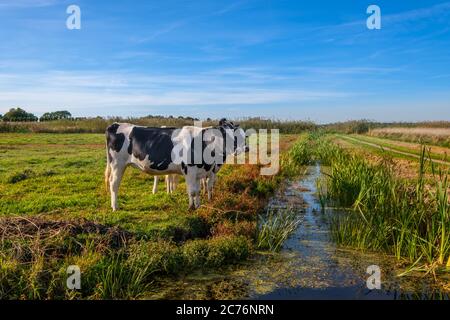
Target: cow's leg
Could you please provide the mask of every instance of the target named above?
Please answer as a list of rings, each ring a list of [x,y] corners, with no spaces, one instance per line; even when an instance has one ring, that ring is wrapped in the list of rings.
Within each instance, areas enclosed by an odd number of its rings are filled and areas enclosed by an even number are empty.
[[[166,193],[168,194],[172,193],[172,177],[171,175],[167,175],[165,176],[166,188]]]
[[[212,199],[213,193],[213,189],[215,182],[216,177],[214,173],[213,172],[207,180],[207,189],[208,201],[211,201]]]
[[[187,188],[189,199],[189,208],[190,210],[197,209],[200,205],[200,180],[197,176],[197,172],[196,167],[189,167],[186,176],[186,180]]]
[[[117,202],[117,198],[119,187],[126,167],[127,166],[118,164],[113,164],[115,165],[111,165],[110,183],[111,201],[111,206],[113,211],[116,211],[118,208]]]
[[[154,176],[154,181],[152,193],[155,194],[157,193],[158,189],[159,176]]]
[[[173,193],[176,189],[179,182],[179,176],[177,174],[173,174],[172,177],[172,191]]]
[[[202,178],[201,181],[201,188],[202,190],[201,189],[202,194],[206,193],[207,189],[207,182],[208,178],[204,177],[206,178]]]
[[[109,161],[108,162],[106,166],[105,173],[105,180],[106,192],[108,191],[109,187],[109,183],[111,171],[111,167]]]
[[[171,174],[166,176],[167,186],[167,193],[173,193],[176,189],[178,182],[179,178],[177,174]]]

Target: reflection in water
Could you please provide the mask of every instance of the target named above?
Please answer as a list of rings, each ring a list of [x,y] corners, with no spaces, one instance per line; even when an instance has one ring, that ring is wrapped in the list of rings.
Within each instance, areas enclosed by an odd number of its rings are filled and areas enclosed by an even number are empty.
[[[397,260],[384,255],[349,250],[336,247],[330,239],[327,216],[334,214],[346,214],[334,208],[322,209],[317,198],[316,180],[322,178],[320,165],[308,167],[307,173],[300,181],[290,182],[270,201],[269,206],[273,208],[290,208],[302,216],[303,220],[296,232],[286,241],[281,252],[276,254],[260,253],[246,263],[224,269],[218,273],[196,274],[180,279],[166,279],[159,282],[158,293],[148,298],[180,299],[340,299],[448,299],[448,294],[443,293],[425,278],[417,276],[397,277]],[[378,265],[381,269],[382,290],[368,290],[365,281],[369,276],[365,271],[369,265]]]

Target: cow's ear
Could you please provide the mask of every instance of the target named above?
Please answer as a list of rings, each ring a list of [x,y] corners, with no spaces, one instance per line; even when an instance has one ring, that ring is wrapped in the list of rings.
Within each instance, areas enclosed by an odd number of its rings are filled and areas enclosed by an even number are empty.
[[[227,122],[226,118],[223,118],[219,121],[219,125],[222,126]]]

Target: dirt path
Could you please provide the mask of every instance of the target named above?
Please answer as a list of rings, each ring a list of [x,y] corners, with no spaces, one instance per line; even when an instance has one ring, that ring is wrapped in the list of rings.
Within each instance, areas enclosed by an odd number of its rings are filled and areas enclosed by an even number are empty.
[[[397,150],[386,146],[383,146],[379,144],[365,141],[358,139],[354,137],[338,135],[337,137],[348,141],[352,141],[358,143],[358,144],[362,144],[376,148],[378,148],[386,150],[390,152],[403,155],[417,159],[420,159],[420,156],[416,154]],[[450,166],[450,162],[441,160],[434,159],[430,160],[434,163],[439,164]]]

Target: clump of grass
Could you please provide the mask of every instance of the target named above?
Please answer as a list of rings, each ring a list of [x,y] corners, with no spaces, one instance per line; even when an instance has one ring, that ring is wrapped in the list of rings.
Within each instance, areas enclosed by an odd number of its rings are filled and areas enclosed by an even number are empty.
[[[327,204],[327,195],[325,190],[324,189],[324,185],[322,180],[320,179],[319,178],[316,182],[317,195],[321,208],[322,212],[324,212],[326,208]]]
[[[103,265],[105,266],[99,273],[98,278],[99,282],[95,287],[94,297],[105,299],[137,299],[151,288],[152,280],[149,278],[153,272],[151,260],[144,264],[138,264],[136,260],[131,259],[127,262],[127,258],[122,252],[107,259],[106,260]]]
[[[283,244],[288,238],[297,228],[301,221],[301,219],[295,211],[289,209],[285,210],[276,210],[270,209],[265,214],[260,215],[259,220],[257,234],[257,247],[260,249],[267,249],[272,251],[276,251],[280,250]]]
[[[328,165],[338,149],[328,149],[328,141],[325,136],[323,131],[319,130],[316,130],[302,136],[302,137],[298,142],[293,145],[287,154],[285,161],[285,166],[298,174],[304,166],[312,164],[319,161],[321,164]]]
[[[298,165],[307,165],[311,163],[313,159],[312,147],[311,149],[310,146],[310,139],[307,138],[300,141],[293,146],[289,151],[289,156],[292,160],[292,161]]]
[[[250,194],[261,198],[266,198],[270,195],[273,194],[277,186],[277,185],[276,181],[267,179],[260,179],[251,184],[251,187]]]
[[[33,170],[29,169],[25,169],[25,170],[19,172],[15,172],[10,175],[7,179],[7,182],[11,184],[15,184],[17,183],[33,177],[35,176],[35,172]]]

